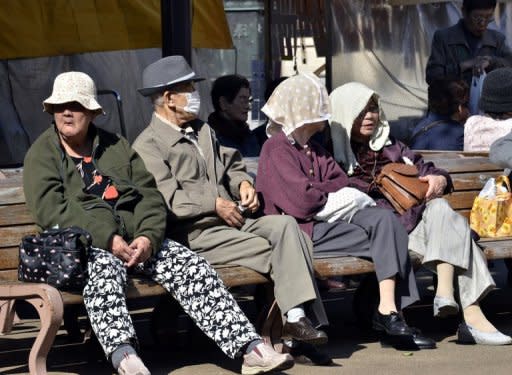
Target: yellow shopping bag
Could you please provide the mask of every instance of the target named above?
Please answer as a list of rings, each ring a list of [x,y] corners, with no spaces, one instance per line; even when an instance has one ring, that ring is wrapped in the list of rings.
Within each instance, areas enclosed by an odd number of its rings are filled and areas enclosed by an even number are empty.
[[[482,237],[499,237],[512,236],[512,197],[509,180],[507,176],[499,176],[495,181],[494,185],[490,190],[488,185],[484,189],[488,188],[486,194],[481,194],[475,198],[470,215],[470,227]],[[490,194],[487,193],[494,188],[494,192]]]

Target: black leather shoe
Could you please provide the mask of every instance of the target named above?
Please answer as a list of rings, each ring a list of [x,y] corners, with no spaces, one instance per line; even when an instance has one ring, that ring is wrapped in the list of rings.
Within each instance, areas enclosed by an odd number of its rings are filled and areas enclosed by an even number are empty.
[[[385,335],[381,339],[381,345],[384,347],[393,347],[398,350],[416,351],[423,349],[436,349],[436,342],[433,340],[423,335],[418,329],[412,328],[413,334],[411,335],[397,335],[393,336],[389,335]]]
[[[328,339],[326,333],[320,330],[315,329],[309,320],[309,319],[303,317],[297,322],[292,323],[286,322],[283,327],[282,334],[282,338],[294,339],[298,341],[305,342],[314,345],[318,345],[327,343]]]
[[[378,331],[384,331],[388,335],[393,336],[404,335],[408,335],[412,336],[414,332],[406,323],[402,316],[396,312],[392,312],[387,315],[381,314],[377,309],[374,315],[372,324],[374,329]]]
[[[423,335],[421,331],[415,328],[412,328],[414,332],[413,335],[413,340],[416,346],[420,349],[435,349],[436,347],[436,343],[434,340]]]

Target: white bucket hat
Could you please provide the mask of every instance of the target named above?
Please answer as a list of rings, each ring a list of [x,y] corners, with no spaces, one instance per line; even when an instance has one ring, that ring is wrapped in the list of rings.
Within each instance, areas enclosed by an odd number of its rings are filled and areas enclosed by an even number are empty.
[[[82,72],[76,72],[72,71],[59,74],[54,81],[52,95],[43,101],[44,112],[45,111],[53,115],[53,105],[74,102],[78,102],[85,108],[98,114],[105,114],[101,106],[97,101],[96,92],[96,87],[94,82],[90,76]]]

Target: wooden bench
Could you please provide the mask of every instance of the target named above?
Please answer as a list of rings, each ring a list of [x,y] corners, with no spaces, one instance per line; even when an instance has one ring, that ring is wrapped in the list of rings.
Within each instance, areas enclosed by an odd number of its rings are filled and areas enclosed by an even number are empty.
[[[5,334],[11,331],[15,315],[14,304],[15,300],[24,300],[28,302],[35,308],[39,315],[41,323],[41,327],[31,349],[28,362],[30,374],[46,375],[46,358],[59,328],[63,322],[64,306],[81,305],[83,301],[82,295],[65,292],[60,292],[51,286],[44,284],[25,283],[17,281],[18,251],[18,245],[24,235],[35,233],[36,228],[26,206],[22,185],[22,174],[20,170],[9,171],[3,170],[4,178],[0,178],[0,334]],[[216,268],[227,287],[269,283],[269,279],[265,276],[247,268],[234,266]],[[130,277],[127,292],[127,299],[165,295],[166,291],[159,285],[147,279]]]
[[[31,374],[46,374],[46,358],[63,319],[64,306],[83,304],[82,296],[74,294],[61,292],[45,284],[22,283],[17,281],[18,245],[22,236],[35,232],[35,227],[26,206],[22,186],[21,171],[5,171],[5,178],[0,180],[0,333],[7,333],[11,330],[14,317],[14,300],[25,300],[32,304],[40,315],[41,329],[31,349],[29,357],[29,370]],[[458,152],[432,152],[424,153],[425,159],[434,161],[436,165],[449,171],[454,181],[455,191],[446,197],[453,208],[463,215],[468,217],[474,199],[487,179],[501,174],[502,169],[489,162],[486,154],[474,154]],[[364,274],[374,272],[374,265],[370,261],[353,257],[340,257],[315,260],[315,271],[321,277],[327,277]],[[227,287],[269,283],[269,279],[265,276],[243,267],[233,266],[216,268]],[[512,238],[489,239],[484,238],[479,241],[488,259],[512,258]],[[131,278],[127,294],[128,299],[163,295],[165,291],[160,286],[145,279]],[[262,333],[269,340],[280,335],[280,318],[278,309],[271,308],[263,326]],[[249,161],[249,169],[255,171],[255,161]],[[419,257],[413,256],[413,261],[416,265],[420,263]]]
[[[437,167],[447,170],[452,178],[454,186],[454,193],[445,196],[453,209],[469,219],[471,209],[474,199],[479,193],[488,179],[492,177],[497,177],[503,173],[503,169],[494,164],[489,161],[487,153],[469,152],[451,152],[449,151],[437,152],[432,151],[428,152],[422,152],[425,160],[434,162]],[[507,259],[512,258],[512,237],[503,237],[501,238],[481,238],[478,242],[488,259]]]

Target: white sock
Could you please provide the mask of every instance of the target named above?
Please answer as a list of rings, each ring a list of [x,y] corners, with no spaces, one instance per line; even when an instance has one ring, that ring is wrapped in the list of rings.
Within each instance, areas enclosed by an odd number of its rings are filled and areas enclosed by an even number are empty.
[[[299,321],[301,317],[302,318],[305,317],[305,312],[301,304],[289,310],[286,315],[287,317],[287,321],[291,323],[295,323]]]

